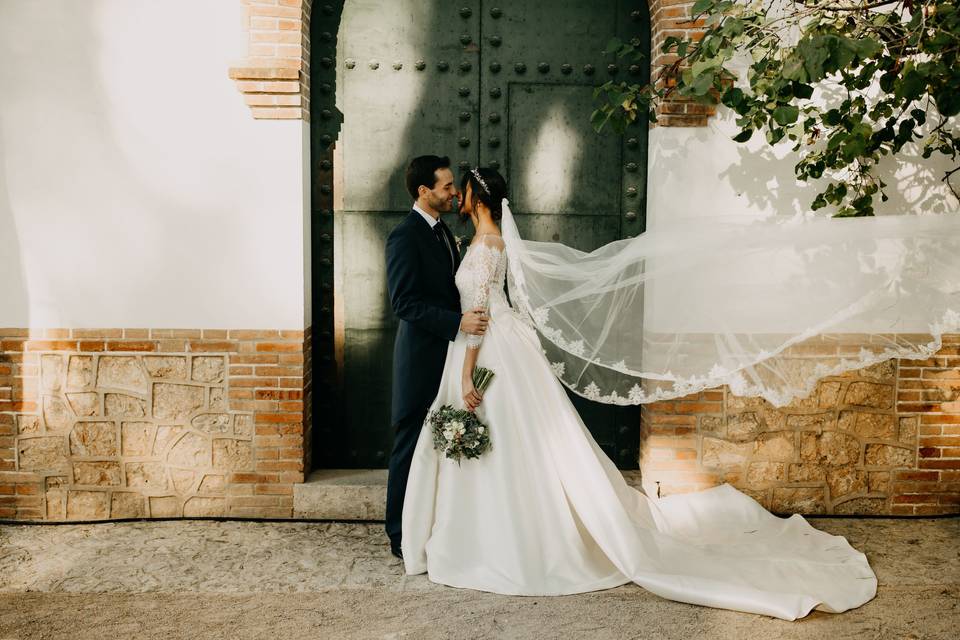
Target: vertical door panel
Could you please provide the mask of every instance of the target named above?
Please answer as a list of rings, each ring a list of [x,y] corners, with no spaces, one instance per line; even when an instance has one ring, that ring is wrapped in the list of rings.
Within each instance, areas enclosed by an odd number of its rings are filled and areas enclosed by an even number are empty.
[[[479,35],[479,0],[463,0],[456,5],[418,0],[352,0],[344,5],[337,57],[337,101],[345,117],[337,144],[340,157],[340,206],[335,213],[337,250],[335,265],[343,340],[341,369],[340,420],[335,464],[345,467],[386,467],[394,436],[390,423],[391,370],[396,323],[387,294],[384,251],[387,236],[409,211],[413,202],[404,185],[404,171],[411,157],[427,154],[449,155],[453,162],[477,163],[475,133],[479,83],[476,47],[469,46]],[[459,14],[463,7],[470,9],[472,20]]]

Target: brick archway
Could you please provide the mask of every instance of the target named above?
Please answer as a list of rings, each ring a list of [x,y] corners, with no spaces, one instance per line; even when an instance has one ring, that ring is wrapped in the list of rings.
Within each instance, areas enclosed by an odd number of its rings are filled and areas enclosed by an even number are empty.
[[[248,57],[228,71],[252,112],[253,118],[270,120],[285,119],[310,120],[310,22],[314,10],[331,15],[338,12],[344,0],[313,5],[313,0],[241,0],[244,10],[243,23],[248,35]],[[692,22],[689,17],[694,2],[687,0],[650,0],[649,7],[651,30],[651,78],[664,66],[675,61],[677,56],[660,53],[660,47],[668,36],[686,36],[696,38],[705,31],[703,20]],[[715,108],[682,99],[671,99],[660,106],[657,126],[706,126],[709,116],[715,114]],[[329,60],[335,60],[335,51],[331,50]],[[335,34],[331,35],[328,43],[335,43]],[[326,41],[315,46],[326,46]]]

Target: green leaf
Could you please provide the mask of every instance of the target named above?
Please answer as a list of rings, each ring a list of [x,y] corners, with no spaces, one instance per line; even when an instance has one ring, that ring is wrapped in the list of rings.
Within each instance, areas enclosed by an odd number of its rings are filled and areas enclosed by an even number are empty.
[[[796,106],[790,105],[783,105],[775,108],[772,115],[775,121],[782,126],[790,124],[796,121],[799,115],[799,110]]]
[[[608,55],[616,53],[620,50],[624,43],[617,37],[613,37],[608,43],[603,53],[604,55]]]
[[[751,138],[754,131],[753,129],[745,129],[732,138],[735,142],[742,143],[747,141]]]
[[[793,82],[793,92],[796,97],[802,99],[808,99],[812,97],[813,91],[813,87],[807,84],[797,82]]]
[[[895,96],[908,103],[919,97],[925,89],[927,84],[925,77],[915,70],[911,69],[903,77],[895,91]]]
[[[693,6],[692,11],[692,15],[697,15],[707,10],[714,2],[714,0],[696,0]]]

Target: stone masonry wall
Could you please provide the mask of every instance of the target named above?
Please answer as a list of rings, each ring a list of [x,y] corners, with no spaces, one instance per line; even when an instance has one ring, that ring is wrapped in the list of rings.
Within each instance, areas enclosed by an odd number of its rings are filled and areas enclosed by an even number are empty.
[[[216,516],[291,517],[293,484],[304,480],[309,411],[309,378],[304,376],[304,354],[309,352],[310,332],[281,330],[79,329],[0,329],[0,518],[43,520],[93,520],[146,517]]]
[[[699,490],[727,481],[775,513],[830,514],[928,515],[960,513],[960,335],[943,336],[943,348],[928,360],[889,360],[839,376],[823,378],[811,395],[778,409],[762,399],[733,396],[726,387],[704,391],[673,401],[653,403],[644,407],[641,435],[641,469],[648,487],[658,481],[661,495]]]

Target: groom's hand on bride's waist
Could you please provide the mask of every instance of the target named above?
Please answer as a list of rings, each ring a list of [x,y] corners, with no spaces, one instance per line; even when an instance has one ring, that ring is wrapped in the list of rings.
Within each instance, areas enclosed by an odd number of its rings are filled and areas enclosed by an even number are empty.
[[[460,328],[464,333],[476,335],[483,335],[487,329],[488,318],[486,310],[482,308],[476,308],[462,314]]]

